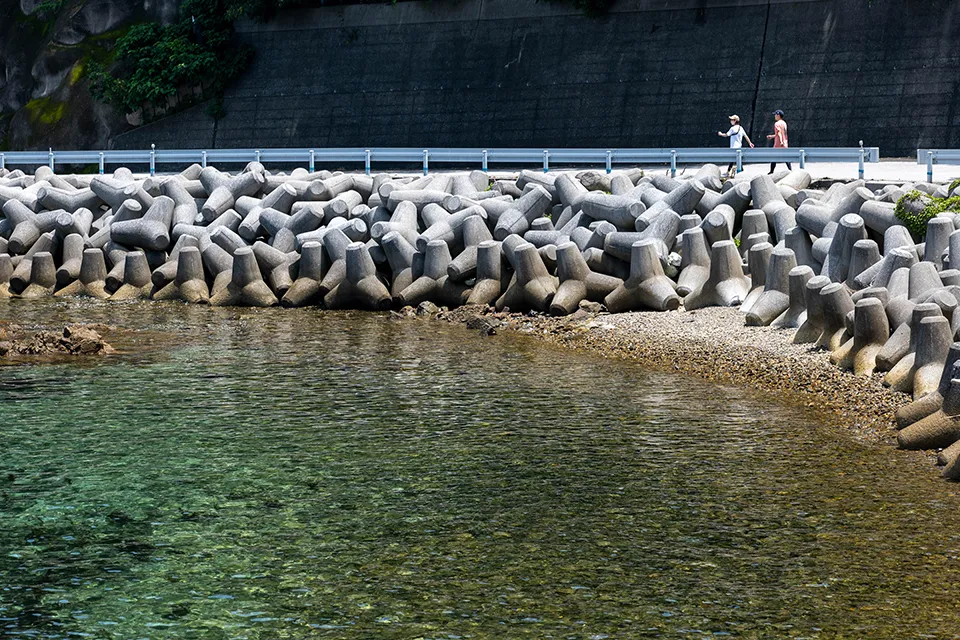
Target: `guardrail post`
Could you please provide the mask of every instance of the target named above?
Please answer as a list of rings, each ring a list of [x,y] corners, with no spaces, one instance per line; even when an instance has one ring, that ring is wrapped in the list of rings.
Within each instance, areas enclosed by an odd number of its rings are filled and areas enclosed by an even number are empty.
[[[207,153],[204,149],[204,151],[202,151],[202,167],[206,168],[207,166]]]
[[[608,174],[612,173],[612,151],[607,149],[606,154],[606,173]]]
[[[805,169],[805,150],[801,149],[799,153],[800,154],[799,161],[799,168],[801,169]]]
[[[104,154],[103,152],[99,152],[99,174],[102,175],[104,174]]]
[[[52,148],[47,148],[49,149],[48,154],[49,152],[49,167],[53,172],[55,169],[55,163],[54,154],[52,150]]]
[[[155,159],[156,155],[155,148],[155,144],[151,144],[150,161],[150,176],[155,176]]]
[[[365,171],[366,175],[370,175],[371,171],[372,157],[371,150],[367,149],[365,152]]]
[[[482,170],[487,173],[488,170],[488,152],[485,148],[482,152]]]
[[[5,157],[3,153],[0,153],[0,170],[6,169],[5,168]]]
[[[927,178],[928,182],[933,182],[933,171],[934,155],[933,151],[927,151]]]
[[[859,179],[863,179],[865,167],[864,168],[865,159],[864,155],[865,151],[863,147],[863,140],[859,141],[860,145],[859,163],[858,172]]]
[[[428,175],[429,165],[429,151],[425,149],[423,152],[423,174],[424,176]]]
[[[677,168],[677,154],[676,150],[671,150],[671,177],[675,177]]]
[[[550,155],[548,150],[543,150],[543,172],[548,174],[549,170],[549,155]]]
[[[313,149],[311,149],[309,153],[309,170],[311,173],[315,171],[315,154]]]
[[[743,165],[742,163],[743,153],[742,149],[738,149],[737,152],[736,171],[739,175],[743,170]]]
[[[255,150],[255,161],[260,164],[261,154],[260,150]]]

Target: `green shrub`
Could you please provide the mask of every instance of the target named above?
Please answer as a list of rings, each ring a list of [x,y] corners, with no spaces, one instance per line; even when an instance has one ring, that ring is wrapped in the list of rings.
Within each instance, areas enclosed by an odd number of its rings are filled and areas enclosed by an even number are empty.
[[[896,205],[895,215],[916,238],[921,239],[925,236],[928,221],[945,211],[960,212],[960,197],[936,198],[917,190],[912,190],[900,198]],[[928,201],[924,206],[920,207],[910,204],[924,200]]]
[[[250,48],[233,42],[233,21],[228,16],[229,0],[181,0],[178,22],[167,26],[151,23],[136,24],[116,42],[115,63],[109,67],[97,62],[90,62],[91,91],[95,98],[109,103],[126,112],[133,112],[145,104],[164,107],[169,96],[174,96],[180,88],[202,86],[218,96],[245,69],[251,56]]]

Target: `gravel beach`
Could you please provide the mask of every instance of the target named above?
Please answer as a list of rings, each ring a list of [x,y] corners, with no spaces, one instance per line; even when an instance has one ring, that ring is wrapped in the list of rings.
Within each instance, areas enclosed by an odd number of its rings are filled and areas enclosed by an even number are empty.
[[[885,388],[881,382],[884,374],[878,373],[870,377],[857,377],[829,363],[829,352],[791,343],[795,330],[744,326],[744,316],[735,308],[712,307],[694,311],[638,312],[615,314],[595,313],[583,310],[564,318],[494,312],[492,308],[465,307],[451,311],[444,311],[434,316],[439,320],[465,323],[470,328],[489,333],[509,331],[527,335],[566,347],[591,350],[608,357],[624,358],[654,369],[680,372],[718,383],[738,385],[776,393],[820,410],[826,418],[853,431],[856,437],[870,441],[895,444],[894,414],[897,409],[910,401],[910,396]]]

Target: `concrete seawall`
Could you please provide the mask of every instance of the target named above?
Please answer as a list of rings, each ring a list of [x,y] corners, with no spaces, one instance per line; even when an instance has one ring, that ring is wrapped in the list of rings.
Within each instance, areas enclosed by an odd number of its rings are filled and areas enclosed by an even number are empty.
[[[910,156],[918,146],[960,147],[960,114],[956,114],[960,56],[954,45],[960,33],[957,3],[938,1],[920,4],[881,0],[852,2],[755,0],[680,1],[620,0],[606,18],[588,19],[565,5],[504,0],[466,0],[452,5],[422,2],[286,11],[268,24],[240,24],[239,36],[257,49],[253,67],[226,95],[227,116],[215,124],[200,106],[114,138],[116,148],[159,147],[354,146],[629,147],[708,146],[721,144],[716,135],[730,113],[738,113],[755,140],[764,144],[772,109],[786,110],[794,146],[852,146],[862,139],[888,156]]]

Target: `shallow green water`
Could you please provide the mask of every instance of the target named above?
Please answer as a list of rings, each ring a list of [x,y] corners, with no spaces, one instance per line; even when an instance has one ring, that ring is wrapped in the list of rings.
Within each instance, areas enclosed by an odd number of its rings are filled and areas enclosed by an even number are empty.
[[[0,306],[0,317],[46,326],[73,320],[100,321],[153,332],[118,342],[140,353],[65,365],[0,368],[0,636],[15,638],[454,638],[953,637],[960,631],[959,499],[927,464],[886,447],[857,443],[840,429],[818,425],[816,415],[774,399],[504,336],[485,339],[458,327],[360,314],[341,315],[302,311],[237,312],[170,305],[16,302]]]

